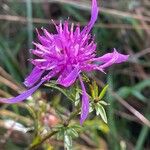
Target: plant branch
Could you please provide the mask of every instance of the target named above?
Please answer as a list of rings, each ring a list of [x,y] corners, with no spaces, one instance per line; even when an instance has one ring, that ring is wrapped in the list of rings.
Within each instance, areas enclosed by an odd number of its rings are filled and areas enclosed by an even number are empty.
[[[29,149],[29,150],[33,150],[40,146],[41,145],[48,139],[57,133],[59,131],[53,131],[49,133],[39,142],[30,146]]]
[[[69,117],[66,122],[68,125],[70,121],[75,117],[77,116],[75,115],[78,115],[80,111],[80,109],[78,107],[77,110],[71,113]]]
[[[32,144],[29,148],[29,150],[33,150],[40,146],[41,145],[48,139],[57,133],[59,131],[53,131],[49,133],[44,137],[44,138],[40,140],[41,141],[35,144]],[[64,123],[65,126],[68,126],[70,121],[77,115],[78,115],[80,111],[79,107],[77,110],[71,113],[69,117]]]

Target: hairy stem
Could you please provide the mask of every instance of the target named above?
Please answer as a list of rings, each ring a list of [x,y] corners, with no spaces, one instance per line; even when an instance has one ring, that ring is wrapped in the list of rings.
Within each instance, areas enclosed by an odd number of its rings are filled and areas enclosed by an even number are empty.
[[[48,139],[57,133],[59,131],[53,131],[49,133],[42,139],[41,140],[41,141],[37,143],[30,146],[29,149],[29,150],[33,150],[40,146],[42,144]]]
[[[48,139],[54,135],[58,132],[60,131],[53,131],[49,133],[42,139],[37,143],[35,144],[31,144],[31,147],[30,145],[29,150],[33,150],[40,146],[41,145]],[[68,126],[70,121],[75,117],[77,116],[75,115],[78,115],[80,111],[79,107],[78,109],[70,114],[69,118],[65,121],[64,125],[67,126]]]

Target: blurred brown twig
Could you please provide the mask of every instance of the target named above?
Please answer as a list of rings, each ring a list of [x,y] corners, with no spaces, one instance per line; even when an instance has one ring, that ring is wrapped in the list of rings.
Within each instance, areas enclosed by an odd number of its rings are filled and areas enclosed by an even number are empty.
[[[134,29],[132,30],[137,29],[146,30],[150,30],[150,26],[144,27],[142,25],[138,25],[134,26],[127,24],[104,24],[98,23],[94,25],[96,26],[95,27],[105,28],[112,29]],[[0,15],[0,20],[10,21],[14,22],[27,23],[27,18],[25,17],[20,16],[4,15]],[[51,20],[47,19],[37,18],[33,18],[33,23],[40,24],[53,24],[53,22]],[[81,22],[80,25],[84,25],[83,26],[87,24],[87,22]],[[56,23],[59,23],[59,21],[55,20]],[[74,22],[74,24],[78,24],[78,22]]]
[[[132,14],[127,12],[125,12],[118,10],[107,8],[100,7],[99,10],[102,14],[103,13],[111,15],[114,15],[122,18],[122,17],[135,19],[140,20],[142,20],[150,22],[150,17],[146,16],[144,16],[141,18],[142,17],[136,14]],[[54,2],[67,4],[72,5],[78,8],[80,8],[86,10],[90,10],[91,7],[90,2],[89,0],[89,3],[82,2],[73,0],[45,0],[50,3]],[[41,0],[32,0],[33,3],[42,3],[45,1]],[[17,2],[26,2],[26,0],[21,0],[23,1],[17,0],[15,1]],[[6,0],[9,2],[15,2],[11,0],[10,0]]]

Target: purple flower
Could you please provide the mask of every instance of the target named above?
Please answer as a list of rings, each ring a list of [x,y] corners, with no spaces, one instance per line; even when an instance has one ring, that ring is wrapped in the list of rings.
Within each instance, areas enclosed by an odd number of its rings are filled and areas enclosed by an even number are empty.
[[[30,59],[31,63],[35,66],[29,76],[25,79],[24,84],[31,89],[24,92],[18,96],[14,98],[4,99],[6,98],[0,98],[0,102],[7,103],[17,103],[24,100],[36,91],[39,86],[45,82],[50,80],[53,76],[58,76],[57,83],[65,87],[70,87],[78,78],[80,82],[82,89],[82,101],[81,116],[80,123],[82,124],[87,117],[89,112],[89,99],[81,76],[81,72],[89,72],[94,70],[98,70],[104,72],[106,68],[112,65],[112,64],[124,62],[128,59],[128,55],[124,55],[119,53],[114,49],[113,53],[108,53],[100,57],[96,57],[96,45],[93,38],[89,32],[92,28],[97,18],[98,14],[98,8],[96,0],[92,0],[92,4],[91,17],[90,21],[87,26],[86,26],[81,30],[79,24],[76,28],[72,23],[70,28],[67,20],[62,25],[61,21],[57,26],[54,22],[57,32],[58,33],[54,34],[49,33],[46,29],[42,28],[43,34],[41,36],[37,30],[38,35],[39,43],[32,43],[37,47],[30,52],[39,57],[36,59]]]

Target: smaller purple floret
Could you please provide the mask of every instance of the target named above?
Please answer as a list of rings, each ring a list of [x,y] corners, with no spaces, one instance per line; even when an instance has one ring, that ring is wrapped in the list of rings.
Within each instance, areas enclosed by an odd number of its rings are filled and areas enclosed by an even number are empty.
[[[86,26],[81,30],[79,25],[75,28],[73,23],[69,28],[69,22],[65,21],[62,25],[62,21],[58,26],[54,22],[57,32],[58,33],[54,34],[49,33],[46,29],[42,28],[43,34],[44,35],[40,35],[38,31],[37,31],[39,43],[32,43],[35,45],[35,49],[30,52],[39,58],[29,60],[35,66],[29,76],[24,81],[25,86],[31,88],[18,96],[13,98],[5,99],[7,98],[0,98],[0,102],[7,103],[17,103],[26,99],[36,91],[40,85],[54,77],[57,77],[57,83],[65,87],[70,87],[78,78],[81,84],[82,92],[82,99],[81,116],[80,123],[82,124],[88,116],[89,110],[89,98],[86,92],[86,90],[81,76],[81,72],[88,72],[98,70],[104,73],[106,68],[114,64],[121,63],[127,61],[128,55],[119,54],[115,48],[112,53],[108,53],[100,57],[96,57],[96,44],[91,34],[89,33],[97,19],[98,13],[98,8],[96,0],[92,0],[92,4],[91,17],[90,21],[87,26]]]

